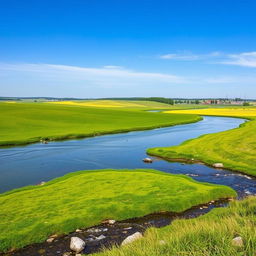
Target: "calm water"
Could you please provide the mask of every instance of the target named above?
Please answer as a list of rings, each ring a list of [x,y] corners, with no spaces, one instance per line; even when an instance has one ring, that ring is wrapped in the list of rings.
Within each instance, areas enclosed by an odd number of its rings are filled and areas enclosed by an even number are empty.
[[[178,163],[170,163],[159,159],[152,164],[146,164],[141,161],[146,155],[146,149],[152,147],[176,145],[188,139],[197,137],[203,134],[217,132],[230,129],[237,127],[245,121],[241,119],[218,117],[204,117],[204,120],[196,123],[152,130],[102,136],[80,140],[75,140],[58,142],[54,142],[47,144],[34,144],[26,146],[0,149],[0,192],[27,185],[35,184],[55,178],[74,171],[90,169],[115,168],[152,168],[171,173],[178,173],[190,175],[197,180],[229,185],[236,189],[241,196],[252,193],[256,193],[255,180],[243,175],[237,174],[227,171],[217,170],[201,165],[196,164],[190,165],[185,165]]]

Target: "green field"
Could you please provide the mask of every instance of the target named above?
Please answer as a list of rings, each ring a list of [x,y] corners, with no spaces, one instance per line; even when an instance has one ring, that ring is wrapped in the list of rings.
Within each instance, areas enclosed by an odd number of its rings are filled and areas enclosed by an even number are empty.
[[[151,102],[142,108],[135,109],[117,108],[119,109],[80,106],[65,104],[35,103],[0,103],[0,113],[1,117],[0,124],[0,145],[13,145],[26,144],[40,141],[40,139],[47,139],[56,140],[78,138],[114,133],[124,132],[136,130],[142,130],[194,122],[198,121],[202,118],[196,115],[178,114],[171,115],[160,113],[154,113],[142,111],[149,108]],[[153,102],[154,109],[158,103]],[[161,107],[164,104],[160,103]]]
[[[129,245],[100,253],[95,255],[100,256],[182,256],[256,256],[256,219],[255,215],[256,203],[256,197],[252,197],[244,200],[231,202],[230,207],[215,209],[205,215],[195,219],[187,220],[176,220],[169,226],[159,229],[152,228],[147,231],[144,238],[137,241]],[[234,247],[231,242],[235,236],[241,236],[244,243],[244,247]]]
[[[4,251],[12,248],[18,248],[36,242],[44,241],[50,234],[56,234],[67,233],[81,227],[88,227],[94,225],[107,218],[120,220],[135,217],[143,216],[150,213],[162,211],[167,211],[180,212],[199,204],[208,202],[220,198],[235,197],[236,193],[231,188],[224,186],[197,182],[190,178],[182,175],[174,175],[152,170],[98,170],[94,171],[82,171],[69,174],[51,181],[41,186],[30,186],[5,193],[0,195],[0,203],[1,207],[0,218],[0,230],[5,231],[0,233],[0,251]]]
[[[159,156],[166,159],[193,159],[205,162],[210,165],[217,162],[223,163],[225,168],[236,170],[248,174],[256,176],[256,117],[256,108],[243,108],[231,109],[225,108],[227,109],[215,109],[195,110],[175,111],[175,113],[186,113],[208,115],[230,116],[247,118],[251,120],[245,123],[238,128],[218,133],[205,135],[198,138],[187,141],[178,146],[153,148],[148,150],[147,152],[152,155]]]

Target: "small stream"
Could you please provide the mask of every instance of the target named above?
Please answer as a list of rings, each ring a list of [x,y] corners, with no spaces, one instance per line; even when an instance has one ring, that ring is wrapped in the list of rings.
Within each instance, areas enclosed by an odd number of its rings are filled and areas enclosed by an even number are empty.
[[[91,138],[58,142],[52,142],[48,144],[34,144],[26,146],[0,149],[0,192],[53,179],[72,171],[109,168],[120,169],[150,168],[176,174],[184,174],[191,177],[195,180],[230,186],[237,191],[239,199],[256,193],[256,178],[226,170],[215,169],[201,164],[186,164],[170,162],[155,158],[152,164],[146,164],[142,160],[146,155],[146,149],[151,147],[176,145],[186,140],[197,137],[203,134],[218,132],[235,128],[245,121],[243,119],[219,117],[205,117],[201,122],[151,130],[125,133],[112,135],[108,135]],[[13,256],[38,255],[51,256],[62,255],[69,250],[70,236],[79,236],[87,242],[85,253],[89,254],[99,251],[103,247],[107,248],[114,244],[119,244],[129,235],[138,231],[143,233],[150,226],[160,227],[168,225],[176,218],[193,218],[206,213],[215,207],[222,207],[228,205],[228,200],[221,200],[202,205],[196,206],[182,213],[165,213],[151,214],[143,217],[117,222],[113,225],[101,224],[95,227],[80,230],[56,239],[51,243],[44,243],[32,245],[25,248],[8,254]]]

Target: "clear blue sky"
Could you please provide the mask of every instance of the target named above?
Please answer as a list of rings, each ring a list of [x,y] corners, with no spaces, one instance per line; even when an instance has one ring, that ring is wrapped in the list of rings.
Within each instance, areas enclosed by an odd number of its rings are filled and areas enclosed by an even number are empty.
[[[0,96],[44,96],[67,97],[109,97],[142,96],[187,97],[237,97],[256,98],[256,0],[250,0],[147,0],[50,0],[21,0],[2,0],[0,7]]]

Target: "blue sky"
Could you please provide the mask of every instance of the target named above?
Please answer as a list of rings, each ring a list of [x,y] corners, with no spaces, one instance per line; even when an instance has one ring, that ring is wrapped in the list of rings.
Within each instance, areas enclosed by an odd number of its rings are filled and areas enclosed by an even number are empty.
[[[255,17],[256,1],[252,0],[189,0],[150,0],[68,0],[9,1],[0,0],[0,96],[43,96],[66,97],[117,97],[140,96],[189,97],[237,97],[256,98],[256,21]]]

